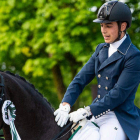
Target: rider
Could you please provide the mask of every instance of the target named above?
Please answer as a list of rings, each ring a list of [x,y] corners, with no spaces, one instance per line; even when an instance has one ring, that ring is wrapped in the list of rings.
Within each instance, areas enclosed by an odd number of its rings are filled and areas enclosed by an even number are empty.
[[[87,116],[92,115],[92,120],[100,127],[98,131],[101,136],[93,140],[125,140],[128,138],[131,140],[138,140],[139,133],[140,127],[140,112],[138,108],[134,104],[135,94],[137,90],[140,80],[140,67],[139,63],[140,59],[140,52],[132,43],[128,34],[126,34],[126,30],[131,26],[131,18],[132,20],[131,12],[128,6],[122,2],[114,1],[109,1],[102,5],[98,12],[97,18],[92,22],[100,23],[101,27],[101,32],[103,36],[105,42],[98,45],[95,51],[87,63],[75,77],[67,89],[61,104],[55,113],[56,117],[55,119],[61,127],[66,123],[69,117],[71,121],[76,122],[87,117]],[[97,98],[88,106],[84,108],[79,109],[69,114],[71,106],[73,105],[85,86],[96,76],[97,77],[98,85],[98,91]],[[91,135],[86,130],[87,124],[83,130],[86,131],[87,136]],[[79,139],[82,140],[82,137]],[[81,133],[82,136],[82,130]]]

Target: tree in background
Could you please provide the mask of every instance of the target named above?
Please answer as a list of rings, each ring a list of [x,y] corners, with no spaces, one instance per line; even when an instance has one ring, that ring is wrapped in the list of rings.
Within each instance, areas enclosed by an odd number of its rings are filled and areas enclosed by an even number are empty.
[[[104,42],[100,32],[100,25],[92,22],[96,17],[98,9],[105,1],[77,0],[22,0],[18,1],[14,0],[7,0],[3,1],[0,1],[0,64],[1,70],[9,70],[20,75],[24,77],[34,84],[37,89],[46,97],[53,106],[57,108],[65,92],[67,87],[76,74],[88,60],[90,58],[96,47],[99,43]],[[132,8],[133,14],[133,21],[132,28],[129,29],[129,33],[132,39],[132,41],[136,46],[140,47],[139,38],[140,31],[139,30],[139,24],[140,16],[138,16],[140,9],[138,2],[130,0],[127,4]],[[96,85],[96,78],[87,86],[80,97],[80,100],[76,104],[75,108],[85,105],[89,105],[92,101],[91,94],[91,86],[97,88],[91,85]],[[140,105],[137,99],[136,103]],[[140,95],[136,98],[139,99]]]

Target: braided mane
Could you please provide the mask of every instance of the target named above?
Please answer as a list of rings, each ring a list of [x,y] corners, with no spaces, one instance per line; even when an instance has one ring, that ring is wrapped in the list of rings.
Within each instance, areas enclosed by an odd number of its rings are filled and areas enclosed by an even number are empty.
[[[5,73],[13,76],[23,81],[33,88],[42,98],[46,101],[52,110],[53,112],[54,110],[54,109],[51,105],[46,98],[44,98],[42,94],[36,89],[34,85],[28,82],[25,78],[20,76],[17,74],[12,73],[9,71],[1,71],[0,69],[0,72],[4,72]]]

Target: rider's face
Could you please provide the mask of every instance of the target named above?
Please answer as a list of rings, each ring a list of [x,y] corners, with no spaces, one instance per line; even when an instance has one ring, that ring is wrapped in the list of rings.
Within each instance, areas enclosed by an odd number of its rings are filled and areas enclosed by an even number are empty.
[[[103,23],[99,24],[101,25],[101,31],[103,36],[106,43],[113,43],[118,37],[118,29],[119,31],[117,22],[112,22],[110,23]]]

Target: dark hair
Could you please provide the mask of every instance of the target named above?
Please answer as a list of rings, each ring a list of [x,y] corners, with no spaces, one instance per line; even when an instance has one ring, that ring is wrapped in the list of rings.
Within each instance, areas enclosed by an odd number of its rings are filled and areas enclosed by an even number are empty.
[[[117,22],[119,30],[121,29],[121,24],[124,22],[126,22],[128,24],[126,21],[118,21]],[[123,32],[122,30],[122,32],[126,33],[127,27],[126,28]]]

